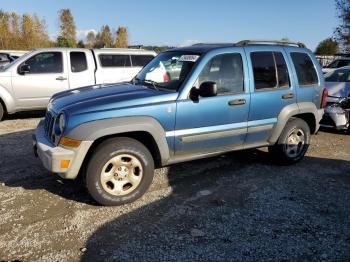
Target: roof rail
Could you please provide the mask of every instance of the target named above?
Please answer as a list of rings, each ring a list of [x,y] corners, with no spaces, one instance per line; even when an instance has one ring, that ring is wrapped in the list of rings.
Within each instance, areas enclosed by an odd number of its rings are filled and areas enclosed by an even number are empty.
[[[295,42],[280,40],[243,40],[238,42],[237,41],[236,45],[240,45],[243,46],[256,43],[256,44],[263,43],[272,44],[289,45],[294,45],[302,48],[306,48],[306,45],[300,42]]]
[[[221,43],[209,42],[207,43],[197,43],[190,45],[193,46],[208,45],[213,45],[211,46],[220,45],[230,45],[230,43]]]

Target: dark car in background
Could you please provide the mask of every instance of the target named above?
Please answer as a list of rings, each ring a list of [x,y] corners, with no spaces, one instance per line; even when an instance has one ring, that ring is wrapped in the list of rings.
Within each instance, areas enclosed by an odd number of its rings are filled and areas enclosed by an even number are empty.
[[[322,72],[325,74],[329,73],[339,68],[347,66],[350,66],[350,57],[343,57],[336,59],[333,61],[328,65],[322,68]]]

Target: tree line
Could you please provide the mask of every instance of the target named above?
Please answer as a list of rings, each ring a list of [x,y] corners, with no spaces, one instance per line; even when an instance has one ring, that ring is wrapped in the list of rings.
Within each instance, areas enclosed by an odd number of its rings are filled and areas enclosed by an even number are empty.
[[[113,30],[109,25],[103,25],[99,32],[89,31],[85,41],[81,40],[77,41],[77,31],[73,15],[69,9],[62,9],[58,12],[59,24],[60,22],[58,38],[52,41],[48,35],[46,21],[35,14],[31,15],[27,13],[20,15],[15,12],[6,12],[0,9],[0,49],[29,50],[34,48],[47,47],[81,47],[94,48],[111,47],[124,48],[128,47],[128,32],[126,26],[119,26],[117,30]],[[343,52],[350,53],[350,0],[335,0],[337,14],[339,21],[339,25],[334,31],[332,36],[320,42],[315,51],[316,54],[323,55],[334,55]],[[153,50],[160,47],[151,46]]]
[[[46,47],[52,44],[47,33],[45,20],[40,18],[36,15],[23,14],[21,16],[14,12],[5,12],[0,9],[0,49],[31,49],[35,47]]]
[[[315,53],[319,55],[335,55],[343,52],[348,54],[350,51],[350,0],[335,0],[335,3],[337,12],[337,16],[339,20],[339,24],[334,31],[333,36],[330,37],[320,42],[316,48]]]
[[[77,41],[77,30],[73,15],[69,9],[62,9],[58,12],[59,24],[59,34],[55,40],[51,40],[48,33],[45,19],[39,17],[35,14],[31,15],[27,13],[20,15],[15,12],[6,12],[0,9],[0,49],[25,50],[29,50],[34,48],[53,47],[75,47],[98,48],[106,47],[127,48],[128,46],[128,32],[126,26],[119,26],[117,30],[114,33],[109,25],[103,25],[98,33],[96,34],[92,31],[88,32],[85,42],[84,40]]]

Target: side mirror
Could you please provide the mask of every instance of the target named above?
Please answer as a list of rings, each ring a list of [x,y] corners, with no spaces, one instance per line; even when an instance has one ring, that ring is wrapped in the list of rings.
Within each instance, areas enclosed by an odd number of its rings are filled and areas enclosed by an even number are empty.
[[[199,95],[202,97],[209,97],[216,96],[217,94],[217,84],[215,82],[209,81],[207,82],[203,82],[200,86],[199,91]]]
[[[25,73],[29,73],[30,71],[30,66],[25,64],[24,64],[20,66],[18,72],[20,74],[24,75]]]

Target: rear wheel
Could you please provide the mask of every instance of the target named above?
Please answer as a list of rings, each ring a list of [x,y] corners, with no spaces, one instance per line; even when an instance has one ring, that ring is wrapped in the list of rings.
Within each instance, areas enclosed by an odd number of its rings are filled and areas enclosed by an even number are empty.
[[[113,138],[105,141],[96,149],[87,167],[86,182],[88,190],[92,197],[100,204],[110,206],[123,204],[133,202],[144,194],[149,187],[153,179],[154,171],[154,162],[151,154],[145,146],[136,140],[129,138]]]
[[[269,147],[269,152],[273,155],[275,160],[280,164],[288,165],[293,164],[301,160],[304,156],[309,146],[310,142],[310,129],[307,123],[303,120],[298,118],[293,119],[289,120],[282,132],[277,142],[274,146]]]

